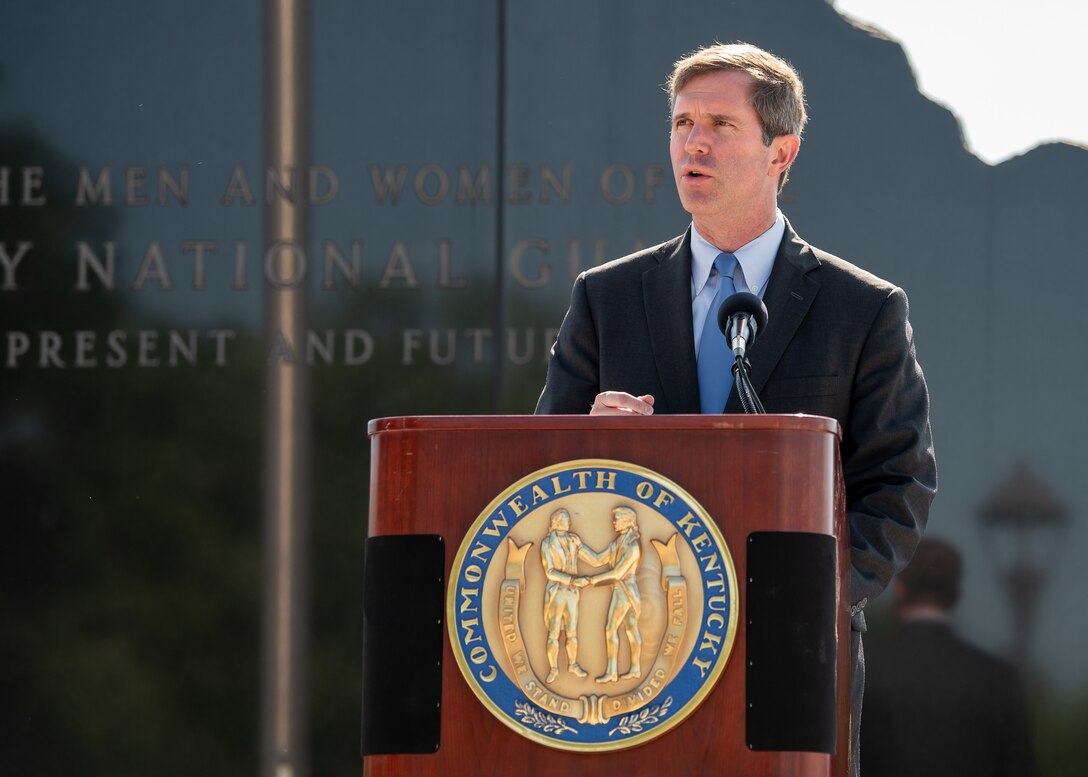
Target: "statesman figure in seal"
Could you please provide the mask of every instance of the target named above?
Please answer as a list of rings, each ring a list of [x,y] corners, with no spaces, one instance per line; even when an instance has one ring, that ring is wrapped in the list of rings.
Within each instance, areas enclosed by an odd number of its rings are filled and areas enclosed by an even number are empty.
[[[595,680],[599,683],[615,682],[619,679],[636,679],[641,677],[641,655],[642,639],[639,627],[642,603],[636,576],[641,560],[640,534],[635,510],[626,506],[619,506],[612,509],[613,527],[618,536],[601,554],[610,565],[612,569],[590,577],[588,581],[596,585],[612,584],[612,593],[606,624],[606,644],[607,666],[605,673]],[[629,671],[620,677],[618,673],[619,632],[622,625],[630,645],[631,663]]]

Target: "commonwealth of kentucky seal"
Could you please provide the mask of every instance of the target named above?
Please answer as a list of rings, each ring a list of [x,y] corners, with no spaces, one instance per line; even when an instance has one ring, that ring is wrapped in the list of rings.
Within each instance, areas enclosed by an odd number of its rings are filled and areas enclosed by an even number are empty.
[[[528,475],[499,494],[473,523],[455,558],[447,597],[448,621],[453,652],[470,687],[493,714],[508,727],[537,742],[561,749],[592,752],[630,747],[655,738],[682,722],[710,692],[725,666],[735,639],[738,607],[735,566],[719,530],[699,504],[678,485],[647,469],[612,460],[575,460],[551,466]]]

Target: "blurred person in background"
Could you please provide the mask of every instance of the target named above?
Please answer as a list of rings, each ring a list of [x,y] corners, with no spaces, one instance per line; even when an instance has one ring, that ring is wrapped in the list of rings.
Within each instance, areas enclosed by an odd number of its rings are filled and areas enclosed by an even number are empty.
[[[874,777],[1035,777],[1036,768],[1026,703],[1020,677],[1012,665],[960,639],[952,628],[950,615],[959,600],[962,569],[960,553],[943,540],[923,538],[910,564],[894,579],[892,588],[898,628],[889,634],[869,637],[866,645],[867,683],[861,731],[861,772]]]

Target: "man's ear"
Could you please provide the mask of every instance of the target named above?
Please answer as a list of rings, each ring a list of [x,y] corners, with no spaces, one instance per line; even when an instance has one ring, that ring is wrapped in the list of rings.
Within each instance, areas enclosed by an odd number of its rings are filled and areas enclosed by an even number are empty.
[[[768,175],[776,178],[792,164],[798,154],[800,143],[799,136],[791,134],[777,136],[772,140],[771,147],[773,154],[770,167],[768,171]]]

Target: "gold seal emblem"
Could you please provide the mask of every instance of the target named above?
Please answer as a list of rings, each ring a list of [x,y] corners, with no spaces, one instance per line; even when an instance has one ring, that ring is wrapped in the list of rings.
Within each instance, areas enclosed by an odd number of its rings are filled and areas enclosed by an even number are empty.
[[[630,747],[659,736],[683,721],[710,692],[726,665],[736,635],[737,585],[733,561],[719,530],[700,505],[679,486],[651,470],[612,460],[577,460],[536,471],[507,488],[479,515],[462,542],[453,565],[447,601],[450,637],[459,666],[476,696],[507,726],[538,743],[569,750],[596,752]]]

